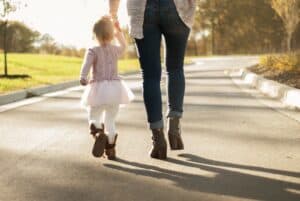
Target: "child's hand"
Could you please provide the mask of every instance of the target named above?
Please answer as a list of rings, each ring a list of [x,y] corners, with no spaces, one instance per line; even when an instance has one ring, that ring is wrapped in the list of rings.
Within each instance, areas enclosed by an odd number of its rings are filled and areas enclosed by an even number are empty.
[[[80,84],[83,86],[86,86],[88,83],[89,82],[85,79],[81,78],[80,80]]]
[[[119,32],[121,32],[122,31],[120,25],[119,21],[115,21],[114,25],[116,30]]]

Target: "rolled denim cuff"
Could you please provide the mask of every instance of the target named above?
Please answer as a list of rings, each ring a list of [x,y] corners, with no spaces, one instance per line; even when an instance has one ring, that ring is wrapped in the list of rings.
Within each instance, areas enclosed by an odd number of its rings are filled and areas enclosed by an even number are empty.
[[[150,123],[149,124],[150,129],[160,129],[164,127],[164,123],[163,120],[161,120],[156,122]]]
[[[174,118],[174,117],[178,118],[182,118],[183,114],[182,112],[174,111],[169,111],[167,115],[167,118]]]

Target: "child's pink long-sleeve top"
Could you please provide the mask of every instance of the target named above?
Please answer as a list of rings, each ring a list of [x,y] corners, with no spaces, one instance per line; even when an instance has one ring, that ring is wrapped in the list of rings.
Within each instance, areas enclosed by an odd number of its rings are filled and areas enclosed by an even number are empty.
[[[110,44],[103,46],[98,46],[88,49],[85,56],[84,61],[81,68],[80,79],[84,79],[87,80],[87,78],[91,68],[92,68],[90,78],[90,82],[95,82],[107,80],[119,80],[120,78],[118,75],[118,67],[117,65],[118,59],[124,52],[126,48],[126,43],[123,34],[120,32],[115,35],[119,43],[119,46]]]

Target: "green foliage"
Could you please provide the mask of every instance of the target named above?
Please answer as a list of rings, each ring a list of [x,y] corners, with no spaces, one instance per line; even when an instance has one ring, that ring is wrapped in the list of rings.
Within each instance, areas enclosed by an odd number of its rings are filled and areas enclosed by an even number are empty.
[[[283,71],[300,70],[300,53],[290,53],[286,54],[272,55],[262,56],[260,59],[260,65],[263,66],[277,70]]]
[[[38,38],[40,34],[36,31],[31,30],[31,29],[24,24],[16,21],[9,21],[6,28],[7,34],[7,40],[6,38],[7,50],[9,52],[18,52],[22,53],[27,52],[32,52],[34,49],[34,44]],[[4,41],[3,35],[1,33],[0,38],[0,48],[3,49]],[[2,33],[5,25],[5,21],[0,21],[0,32]]]
[[[6,18],[7,18],[7,17],[11,12],[15,12],[17,8],[17,7],[16,3],[11,1],[12,0],[0,0],[0,13],[1,17]]]
[[[209,36],[203,39],[204,44],[202,47],[214,48],[214,53],[219,54],[253,53],[276,52],[282,50],[285,33],[284,26],[281,19],[272,8],[269,0],[239,0],[235,1],[229,0],[201,0],[199,3],[199,8],[197,12],[197,21],[195,26],[200,30],[209,30]]]
[[[9,36],[10,36],[8,32],[8,18],[10,13],[14,12],[20,7],[21,3],[20,1],[14,0],[15,1],[9,0],[0,0],[0,14],[3,19],[0,19],[4,21],[1,23],[2,35],[3,50],[4,60],[4,75],[7,76],[8,74],[8,65],[7,58],[8,48],[7,41]]]
[[[285,29],[286,33],[286,38],[287,50],[291,52],[291,47],[292,37],[300,21],[300,0],[272,0],[271,3],[272,7],[277,13],[281,18],[284,24]]]

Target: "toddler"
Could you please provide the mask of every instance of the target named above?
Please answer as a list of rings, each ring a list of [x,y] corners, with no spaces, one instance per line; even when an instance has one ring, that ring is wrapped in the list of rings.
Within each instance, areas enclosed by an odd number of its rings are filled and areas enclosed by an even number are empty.
[[[92,153],[96,157],[101,157],[105,153],[109,160],[114,160],[116,157],[116,153],[115,149],[117,137],[115,126],[115,120],[119,110],[119,106],[128,103],[133,100],[134,96],[132,92],[121,79],[118,74],[117,63],[118,59],[124,52],[126,48],[126,42],[121,30],[118,22],[114,23],[110,16],[104,16],[94,24],[93,31],[99,45],[88,49],[81,69],[80,80],[81,85],[86,86],[81,102],[87,109],[88,113],[88,119],[91,135],[95,136],[95,142]],[[116,38],[119,44],[117,45],[112,44],[112,41]],[[90,72],[90,79],[88,79],[88,75]]]

